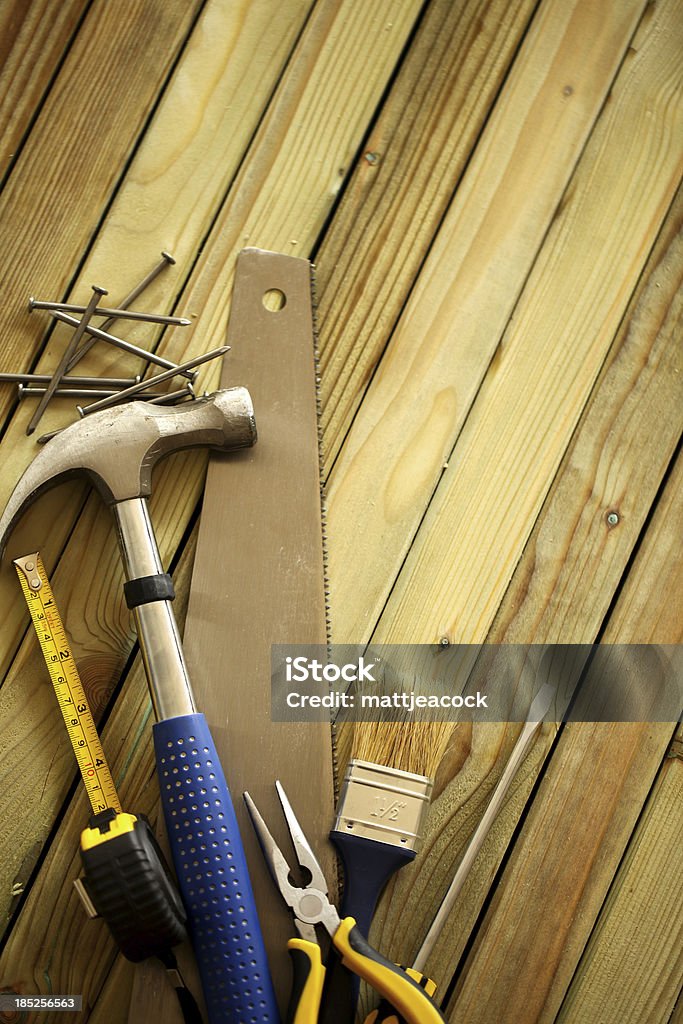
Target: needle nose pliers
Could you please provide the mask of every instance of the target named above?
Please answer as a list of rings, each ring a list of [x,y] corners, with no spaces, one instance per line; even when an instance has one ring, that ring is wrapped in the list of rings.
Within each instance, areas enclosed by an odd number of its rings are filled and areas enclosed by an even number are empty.
[[[361,934],[352,916],[341,920],[335,907],[328,899],[328,887],[321,867],[297,819],[281,784],[275,783],[299,865],[311,875],[308,884],[300,888],[289,881],[290,870],[285,858],[248,793],[244,797],[265,858],[275,882],[283,898],[294,914],[296,928],[300,937],[290,939],[288,945],[294,969],[294,983],[286,1024],[316,1024],[320,1009],[325,971],[315,929],[319,923],[328,933],[345,966],[367,982],[400,1013],[407,1024],[445,1024],[445,1020],[437,1007],[423,989],[400,968],[371,947]]]

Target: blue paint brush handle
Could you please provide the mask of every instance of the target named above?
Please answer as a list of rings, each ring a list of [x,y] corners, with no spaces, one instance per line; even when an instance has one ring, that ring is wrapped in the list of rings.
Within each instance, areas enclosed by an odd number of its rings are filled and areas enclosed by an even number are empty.
[[[188,918],[211,1024],[279,1024],[279,1017],[245,857],[232,802],[218,756],[204,714],[194,713],[163,720],[152,727],[165,820],[177,875]]]
[[[352,835],[336,830],[331,830],[330,837],[340,853],[344,866],[344,880],[341,918],[353,917],[361,934],[367,939],[377,902],[390,877],[403,866],[413,860],[416,854],[414,850],[407,849],[360,836]],[[349,977],[351,1005],[355,1010],[359,997],[360,979],[355,973]]]
[[[354,918],[362,935],[367,938],[377,902],[390,877],[403,866],[415,859],[415,851],[360,836],[347,834],[338,830],[332,830],[329,837],[337,848],[343,860],[344,872],[343,901],[341,911],[342,918],[350,916]]]

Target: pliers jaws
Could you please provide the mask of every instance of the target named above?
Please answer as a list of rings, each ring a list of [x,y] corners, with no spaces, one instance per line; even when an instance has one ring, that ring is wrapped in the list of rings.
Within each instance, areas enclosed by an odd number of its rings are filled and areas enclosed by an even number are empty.
[[[249,794],[245,792],[244,798],[267,863],[276,884],[284,900],[294,913],[296,929],[301,937],[311,942],[317,942],[315,926],[320,923],[332,937],[340,926],[340,919],[335,907],[329,902],[327,882],[321,867],[302,829],[280,782],[276,781],[275,785],[299,865],[310,875],[310,881],[303,887],[295,886],[289,881],[290,867]]]

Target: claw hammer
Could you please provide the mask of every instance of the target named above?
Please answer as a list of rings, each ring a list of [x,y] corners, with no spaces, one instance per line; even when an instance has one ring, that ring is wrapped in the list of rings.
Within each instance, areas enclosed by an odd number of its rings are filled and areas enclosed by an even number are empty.
[[[240,387],[222,390],[186,405],[169,408],[133,402],[96,413],[64,429],[44,446],[17,483],[0,520],[0,558],[15,522],[37,495],[66,478],[86,474],[114,512],[126,579],[124,593],[134,616],[155,715],[154,744],[165,821],[212,1024],[254,1021],[275,1023],[279,1020],[244,853],[230,796],[206,720],[196,708],[172,606],[173,588],[170,576],[164,573],[147,506],[153,466],[165,455],[190,447],[206,447],[226,451],[251,446],[257,438],[250,393]]]

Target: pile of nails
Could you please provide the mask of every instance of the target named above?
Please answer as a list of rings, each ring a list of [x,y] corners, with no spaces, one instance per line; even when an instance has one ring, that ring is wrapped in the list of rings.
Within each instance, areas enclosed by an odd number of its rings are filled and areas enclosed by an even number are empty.
[[[52,397],[65,397],[96,400],[90,404],[76,406],[80,417],[128,400],[141,400],[156,404],[168,404],[196,397],[193,387],[196,376],[196,367],[228,352],[226,345],[182,363],[178,364],[109,333],[111,326],[118,319],[148,322],[170,326],[187,326],[192,322],[185,318],[139,312],[129,309],[132,304],[164,268],[175,263],[174,258],[164,250],[161,260],[129,294],[113,309],[98,304],[108,291],[93,285],[93,294],[87,306],[38,300],[32,297],[29,301],[29,311],[44,310],[54,319],[73,327],[74,332],[53,375],[29,373],[0,373],[0,382],[17,382],[19,399],[38,398],[38,403],[26,430],[27,436],[33,433]],[[144,379],[140,375],[130,378],[83,376],[72,375],[71,371],[99,339],[164,369],[160,372]],[[166,392],[154,389],[159,385],[172,379],[177,374],[186,379],[181,389]],[[95,317],[105,317],[99,327],[90,322]],[[55,435],[42,435],[39,441],[44,441]]]

